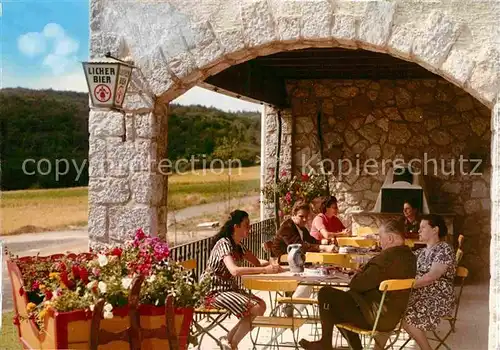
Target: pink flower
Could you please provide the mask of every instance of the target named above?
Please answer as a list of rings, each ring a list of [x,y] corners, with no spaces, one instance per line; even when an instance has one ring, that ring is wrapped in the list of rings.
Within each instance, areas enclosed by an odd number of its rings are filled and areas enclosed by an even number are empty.
[[[136,232],[135,237],[136,240],[140,241],[144,239],[146,235],[145,234],[143,230],[141,229],[143,228],[139,228]]]
[[[34,281],[32,284],[32,290],[40,289],[39,288],[39,283],[38,281]]]
[[[291,202],[292,198],[291,194],[289,191],[285,196],[285,200],[289,203]]]
[[[287,175],[287,171],[286,170],[282,170],[280,173],[281,178],[282,177],[286,177]]]
[[[92,270],[92,274],[96,276],[99,276],[100,274],[100,269],[94,267]]]
[[[278,213],[280,217],[283,217],[284,215],[283,211],[280,210]]]

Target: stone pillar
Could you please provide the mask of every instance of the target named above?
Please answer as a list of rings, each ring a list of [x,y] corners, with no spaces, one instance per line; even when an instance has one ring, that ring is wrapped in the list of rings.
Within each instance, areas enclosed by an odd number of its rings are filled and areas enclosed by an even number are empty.
[[[276,163],[276,159],[278,129],[277,117],[278,109],[268,106],[264,106],[262,117],[263,136],[261,142],[262,153],[261,170],[261,182],[262,186],[274,182]],[[290,109],[281,110],[282,126],[280,161],[280,173],[284,171],[288,174],[291,174],[292,168],[292,135],[293,131],[292,114]],[[266,219],[274,217],[274,205],[265,205],[262,201],[261,206],[261,219]]]
[[[500,256],[498,253],[500,250],[500,99],[497,99],[497,103],[492,110],[491,128],[492,132],[491,153],[492,170],[491,189],[491,233],[490,256],[490,274],[489,315],[489,326],[488,349],[492,350],[496,350],[500,349]]]
[[[121,243],[133,237],[136,229],[141,228],[147,233],[154,234],[166,239],[167,205],[167,175],[166,161],[159,162],[166,157],[167,139],[167,122],[168,104],[157,102],[138,91],[130,91],[124,104],[124,112],[91,110],[89,120],[89,216],[88,220],[89,230],[89,247],[95,248],[112,243]]]

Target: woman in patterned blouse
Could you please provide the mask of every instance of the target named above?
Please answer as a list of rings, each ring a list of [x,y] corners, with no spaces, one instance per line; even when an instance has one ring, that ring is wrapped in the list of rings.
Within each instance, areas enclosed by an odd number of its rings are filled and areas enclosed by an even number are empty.
[[[252,252],[247,249],[240,241],[248,237],[250,226],[248,213],[237,209],[231,213],[229,218],[215,237],[212,249],[209,258],[206,272],[211,272],[211,289],[206,300],[206,306],[228,310],[240,319],[234,328],[228,333],[227,337],[220,338],[223,349],[237,349],[238,344],[250,330],[250,317],[260,316],[264,314],[266,306],[263,300],[247,293],[239,287],[236,277],[242,275],[268,273],[276,273],[280,271],[280,266],[259,261]],[[237,264],[244,259],[256,267],[242,267]]]
[[[440,216],[431,214],[422,216],[420,224],[419,235],[420,241],[426,243],[426,247],[416,251],[417,259],[417,272],[415,286],[409,302],[409,306],[404,323],[404,327],[422,350],[431,350],[425,331],[435,330],[442,318],[451,314],[455,304],[454,283],[456,268],[455,257],[452,247],[443,240],[447,235],[447,229],[444,219]]]

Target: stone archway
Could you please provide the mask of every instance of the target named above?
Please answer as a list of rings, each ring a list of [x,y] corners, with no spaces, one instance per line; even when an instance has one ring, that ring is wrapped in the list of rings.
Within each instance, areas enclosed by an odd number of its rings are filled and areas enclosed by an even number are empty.
[[[159,171],[158,161],[165,156],[168,103],[207,77],[234,65],[256,57],[281,51],[312,47],[334,47],[360,48],[389,54],[419,64],[465,90],[492,110],[492,179],[491,183],[492,215],[490,315],[489,349],[496,349],[500,344],[499,298],[500,260],[494,256],[500,248],[500,203],[497,199],[500,188],[500,149],[499,143],[500,121],[500,54],[498,46],[491,40],[473,41],[469,27],[476,24],[472,18],[465,24],[458,20],[461,10],[438,3],[415,5],[385,1],[232,1],[214,0],[201,5],[195,0],[135,3],[110,0],[92,0],[91,5],[91,57],[101,57],[108,51],[120,58],[133,60],[139,68],[134,74],[131,90],[125,102],[125,113],[92,110],[89,119],[90,141],[89,234],[94,245],[125,239],[137,225],[160,235],[166,235],[166,176]],[[469,12],[480,11],[474,7],[469,7]]]

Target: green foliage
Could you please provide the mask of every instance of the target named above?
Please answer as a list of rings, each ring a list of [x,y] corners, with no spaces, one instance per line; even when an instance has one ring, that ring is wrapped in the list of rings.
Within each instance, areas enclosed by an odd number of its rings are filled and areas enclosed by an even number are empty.
[[[10,190],[36,188],[55,188],[83,186],[88,185],[88,118],[89,112],[88,95],[83,93],[48,90],[17,89],[0,89],[0,145],[1,173],[0,190]],[[233,157],[241,160],[243,166],[254,165],[260,152],[260,114],[255,112],[224,112],[218,109],[199,106],[189,106],[171,105],[168,125],[168,158],[174,163],[177,159],[206,156],[207,164],[213,159],[217,146],[223,144],[223,139],[238,140],[238,148],[234,150]],[[53,169],[57,159],[66,159],[70,162],[74,161],[78,168],[84,166],[82,174],[78,180],[76,167],[71,163],[68,173],[56,180],[54,169],[47,175],[43,175],[38,172],[32,175],[25,174],[22,166],[25,159],[34,159],[38,161],[43,158],[48,159]],[[29,172],[36,170],[36,164],[30,163],[27,168]],[[197,165],[202,166],[201,160]]]

